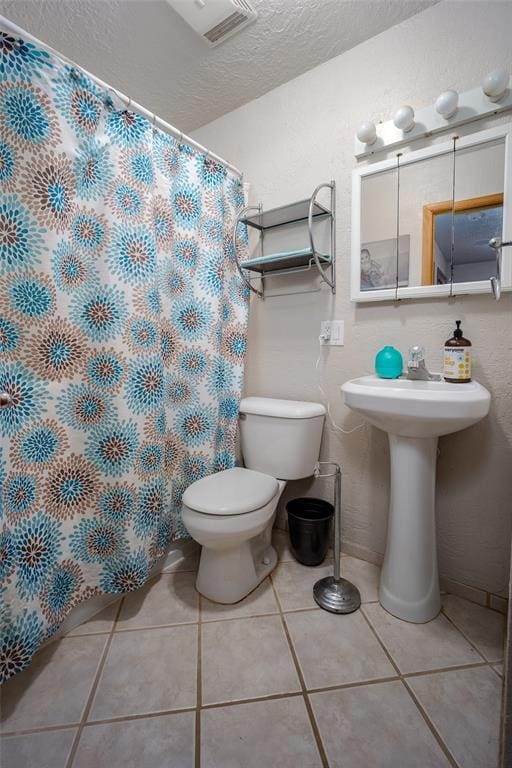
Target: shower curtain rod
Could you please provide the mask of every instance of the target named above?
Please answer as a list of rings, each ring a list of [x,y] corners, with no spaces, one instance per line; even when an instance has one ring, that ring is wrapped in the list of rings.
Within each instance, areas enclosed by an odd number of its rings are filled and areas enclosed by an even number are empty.
[[[112,86],[106,83],[83,67],[21,28],[5,17],[0,14],[0,25],[13,34],[30,41],[70,65],[82,71],[101,88],[113,92],[122,101],[126,102],[126,108],[148,118],[155,126],[179,139],[179,143],[185,143],[210,159],[226,168],[243,179],[243,173],[237,168],[193,139],[142,106]]]

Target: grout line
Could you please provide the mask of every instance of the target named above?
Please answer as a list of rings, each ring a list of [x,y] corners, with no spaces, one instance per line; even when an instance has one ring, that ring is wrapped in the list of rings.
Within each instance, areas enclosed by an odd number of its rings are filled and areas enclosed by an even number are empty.
[[[124,627],[118,624],[113,633],[116,634],[164,628],[171,628],[183,626],[189,626],[197,624],[198,620],[189,620],[191,621],[174,622],[161,624],[145,625],[134,627]],[[241,619],[255,618],[275,616],[280,614],[279,608],[275,610],[255,613],[239,616],[221,616],[214,618],[202,619],[202,624],[210,624],[227,621],[233,621]],[[317,605],[301,608],[296,608],[282,611],[284,615],[311,611],[319,611],[321,610]],[[105,635],[109,635],[113,630],[106,630],[104,631],[89,632],[78,635],[66,635],[65,637],[72,639],[76,637],[91,637]],[[367,605],[379,602],[377,601],[366,601],[361,605]],[[500,663],[499,659],[493,663]]]
[[[221,622],[243,620],[241,619],[257,618],[274,616],[279,615],[279,611],[276,609],[275,611],[271,612],[251,613],[246,615],[236,616],[228,616],[211,619],[202,619],[202,624],[212,624]]]
[[[202,711],[219,708],[224,708],[239,705],[278,700],[286,698],[293,698],[302,697],[304,693],[300,690],[292,692],[270,694],[263,696],[219,702],[207,704],[203,704],[201,708]]]
[[[401,678],[397,675],[392,675],[384,677],[367,680],[355,681],[346,683],[342,683],[330,686],[326,686],[308,689],[308,694],[314,694],[347,689],[374,685],[382,683],[400,681]]]
[[[273,582],[272,574],[269,574],[269,580],[273,590],[275,599],[279,609],[281,622],[285,636],[287,640],[292,658],[300,684],[303,698],[306,709],[323,768],[329,768],[329,765],[325,748],[323,744],[318,726],[307,690],[302,672],[296,652],[290,635],[286,623],[277,591]]]
[[[23,729],[7,731],[0,733],[0,741],[5,738],[35,734],[33,733],[50,732],[64,730],[76,729],[81,724],[78,722],[64,724]]]
[[[430,669],[426,670],[409,672],[400,674],[402,678],[412,678],[447,672],[485,667],[486,666],[490,666],[489,662],[484,661],[480,662],[475,662],[467,664],[452,665],[450,666]]]
[[[460,768],[453,759],[451,753],[432,723],[426,712],[417,699],[413,694],[411,689],[391,654],[386,647],[369,619],[363,611],[361,612],[371,630],[392,664],[397,671],[400,680],[405,687],[412,699],[424,721],[435,739],[444,755],[445,755],[453,768]],[[431,670],[428,672],[423,673],[427,674],[434,671]]]
[[[114,717],[95,720],[89,720],[83,724],[83,728],[88,728],[92,726],[109,724],[113,724],[121,722],[139,720],[184,713],[195,711],[195,707],[185,707],[185,708],[169,710],[162,710],[154,712],[148,712],[140,714],[125,715]]]
[[[408,683],[406,679],[402,678],[402,682],[428,727],[439,746],[453,768],[459,768],[459,766],[448,747],[437,730],[421,703]]]
[[[192,626],[198,624],[198,620],[194,621],[189,621],[163,624],[145,625],[135,627],[115,628],[114,634],[118,635],[122,634],[126,634],[130,632],[144,631],[156,629],[167,628],[173,628],[183,626]]]
[[[198,620],[189,620],[191,621],[174,622],[170,623],[147,625],[143,625],[135,627],[124,627],[117,625],[114,631],[114,634],[142,631],[164,628],[171,628],[198,624]],[[275,616],[280,614],[279,608],[275,610],[248,614],[240,616],[221,616],[214,618],[202,619],[202,624],[210,624],[228,621],[234,621],[244,619]],[[281,610],[284,615],[311,611],[319,611],[321,610],[317,605],[308,607],[285,610]],[[109,635],[112,630],[107,630],[100,632],[92,632],[79,635],[67,636],[72,638],[77,637],[85,637],[105,635]],[[377,601],[369,601],[361,605],[367,605]],[[493,663],[500,663],[499,660]]]
[[[496,675],[502,680],[500,673],[488,663],[479,662],[471,665],[443,668],[367,680],[357,681],[329,686],[308,689],[307,694],[314,694],[359,687],[370,686],[386,682],[393,682],[432,674],[490,666]],[[85,728],[96,725],[106,724],[178,714],[186,712],[195,712],[198,707],[193,706],[177,709],[171,709],[93,720],[89,720],[83,724]],[[265,696],[223,701],[214,703],[201,705],[201,710],[230,707],[241,704],[254,703],[279,699],[299,697],[303,695],[302,691],[271,694]],[[0,734],[0,739],[10,737],[57,730],[67,730],[79,727],[80,722],[7,732]]]
[[[467,642],[477,653],[487,664],[488,661],[475,644],[467,635],[447,613],[445,613],[444,608],[441,608],[441,613],[447,620],[462,636]]]
[[[84,637],[92,637],[104,635],[108,635],[111,633],[111,629],[105,629],[107,630],[92,631],[74,634],[72,634],[73,630],[69,633],[59,638],[55,638],[58,640],[67,639],[72,639]]]
[[[77,751],[84,725],[87,720],[92,704],[106,661],[113,638],[115,629],[124,601],[124,596],[119,602],[118,608],[114,619],[110,633],[106,641],[105,647],[98,666],[82,715],[81,721],[74,739],[66,764],[66,768],[71,768]]]
[[[402,674],[398,666],[393,657],[384,644],[370,620],[362,609],[361,605],[361,613],[368,626],[375,637],[378,643],[382,649],[398,675],[401,679]]]
[[[198,607],[197,644],[197,659],[196,682],[196,700],[195,723],[195,741],[194,764],[195,768],[200,768],[201,754],[201,715],[202,693],[202,602],[201,595],[197,592]]]
[[[278,699],[302,697],[304,701],[323,768],[328,768],[328,760],[310,699],[310,694],[395,681],[402,682],[439,746],[453,768],[460,768],[408,683],[408,679],[438,673],[489,666],[501,681],[502,677],[493,665],[500,664],[500,660],[488,661],[478,648],[443,610],[443,615],[477,653],[482,661],[414,672],[402,673],[365,612],[361,610],[362,615],[396,672],[395,676],[316,688],[307,689],[296,651],[285,620],[286,614],[319,611],[318,605],[284,611],[273,580],[273,574],[269,574],[268,578],[277,604],[277,611],[237,617],[221,617],[208,620],[203,619],[201,596],[198,596],[198,621],[120,629],[119,624],[124,598],[120,600],[111,629],[104,632],[92,632],[79,635],[66,635],[71,639],[85,637],[108,635],[83,712],[80,722],[0,733],[1,738],[51,731],[77,729],[65,768],[72,768],[83,729],[91,726],[170,715],[185,712],[195,712],[195,768],[200,768],[201,752],[201,711],[210,709]],[[178,709],[115,717],[98,720],[87,720],[107,659],[114,636],[124,632],[147,630],[169,627],[190,626],[197,624],[197,674],[196,683],[197,697],[195,706]],[[280,615],[281,622],[301,687],[300,691],[208,704],[202,704],[202,626],[206,624],[255,618]],[[163,571],[159,576],[183,573],[193,573],[197,570]],[[379,601],[366,601],[361,607],[374,603]]]

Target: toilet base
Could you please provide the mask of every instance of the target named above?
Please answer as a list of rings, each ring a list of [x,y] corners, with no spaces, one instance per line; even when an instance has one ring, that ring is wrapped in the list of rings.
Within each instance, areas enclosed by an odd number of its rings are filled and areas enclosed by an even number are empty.
[[[256,588],[277,565],[277,554],[274,548],[270,545],[264,549],[263,554],[255,559],[253,542],[249,540],[241,543],[230,549],[216,550],[204,547],[202,549],[196,584],[196,588],[202,595],[215,602],[223,604],[232,604],[240,601]]]

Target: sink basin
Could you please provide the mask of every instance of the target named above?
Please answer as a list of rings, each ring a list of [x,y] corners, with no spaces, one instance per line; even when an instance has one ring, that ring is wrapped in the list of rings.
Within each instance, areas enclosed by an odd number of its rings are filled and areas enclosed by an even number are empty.
[[[435,511],[435,479],[438,437],[464,429],[478,422],[487,415],[490,405],[490,394],[483,386],[474,381],[466,384],[455,384],[442,381],[419,381],[404,379],[384,380],[371,375],[349,380],[341,387],[346,405],[363,416],[371,424],[387,432],[390,446],[390,500],[386,549],[379,588],[379,599],[385,609],[399,618],[416,623],[423,623],[435,618],[441,607],[436,548]]]
[[[406,379],[385,380],[374,376],[365,376],[346,382],[342,387],[345,403],[348,407],[360,413],[373,425],[387,432],[408,437],[437,437],[461,430],[477,422],[488,414],[490,402],[490,393],[476,381],[465,384],[455,384],[442,381],[417,381]]]

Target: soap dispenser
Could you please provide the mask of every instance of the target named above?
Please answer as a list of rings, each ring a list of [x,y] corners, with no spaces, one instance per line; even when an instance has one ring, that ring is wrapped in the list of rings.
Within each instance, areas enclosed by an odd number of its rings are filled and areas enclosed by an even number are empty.
[[[444,351],[444,377],[445,381],[453,383],[467,383],[471,381],[471,341],[463,337],[463,332],[460,326],[462,321],[456,320],[456,328],[452,337],[445,342]]]

